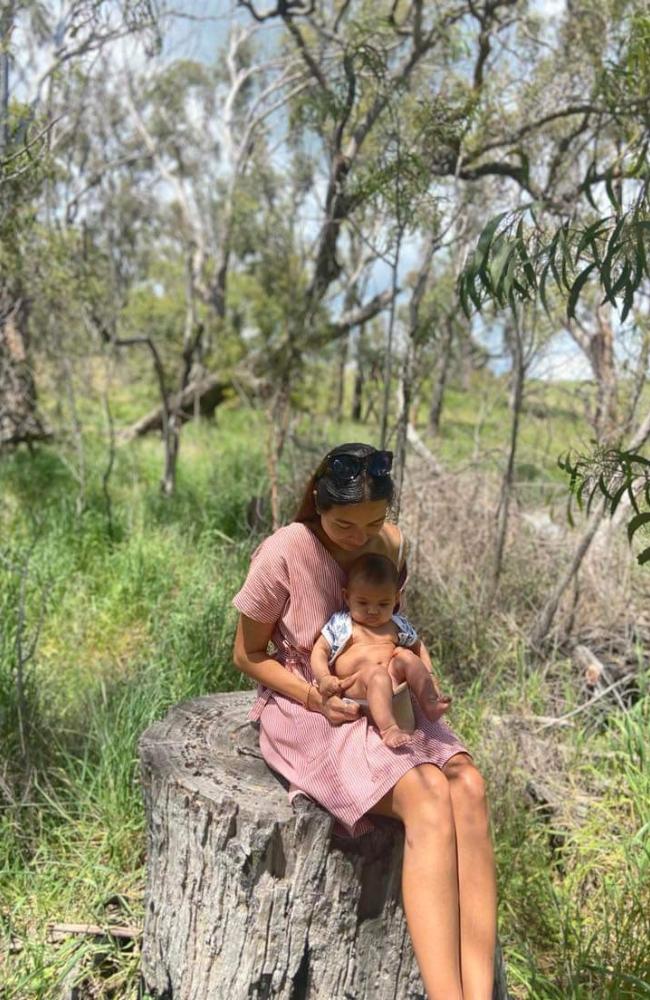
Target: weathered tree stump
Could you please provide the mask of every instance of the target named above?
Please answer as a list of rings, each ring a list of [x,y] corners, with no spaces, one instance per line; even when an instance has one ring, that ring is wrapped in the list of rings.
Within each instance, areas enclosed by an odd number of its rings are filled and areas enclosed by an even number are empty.
[[[249,692],[200,697],[175,707],[164,720],[148,728],[140,743],[148,838],[146,906],[142,956],[143,981],[151,995],[168,1000],[302,1000],[424,1000],[425,996],[411,946],[400,901],[400,880],[403,834],[401,825],[387,819],[371,834],[353,841],[332,837],[333,818],[302,796],[291,808],[282,782],[261,759],[256,728],[245,719],[253,697]],[[500,955],[493,1000],[508,1000]]]

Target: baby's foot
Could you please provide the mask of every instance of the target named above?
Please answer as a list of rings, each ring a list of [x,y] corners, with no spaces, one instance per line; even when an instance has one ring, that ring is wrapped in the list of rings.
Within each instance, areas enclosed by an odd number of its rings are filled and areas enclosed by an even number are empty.
[[[405,745],[411,741],[411,734],[401,730],[397,724],[393,724],[386,729],[380,731],[381,738],[385,745],[392,748],[397,748]]]
[[[447,712],[451,704],[451,697],[441,695],[440,697],[433,696],[427,699],[423,699],[421,706],[424,715],[430,721],[437,721],[441,716]]]

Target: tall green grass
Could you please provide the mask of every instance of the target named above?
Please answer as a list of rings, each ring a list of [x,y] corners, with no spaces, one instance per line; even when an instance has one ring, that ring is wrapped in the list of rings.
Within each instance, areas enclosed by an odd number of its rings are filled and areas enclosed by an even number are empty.
[[[91,980],[97,996],[130,999],[138,994],[138,948],[80,938],[50,944],[46,930],[49,922],[142,922],[144,835],[136,741],[146,727],[184,697],[248,685],[230,663],[235,617],[230,604],[256,542],[245,521],[249,499],[265,492],[264,426],[248,413],[225,410],[217,425],[184,428],[177,496],[164,501],[157,492],[162,457],[159,442],[147,439],[119,449],[111,484],[111,524],[101,481],[107,457],[100,435],[86,439],[86,480],[81,487],[73,454],[46,447],[14,454],[0,463],[0,742],[3,749],[0,830],[0,997],[5,1000],[59,997],[64,984]],[[650,703],[647,688],[628,714],[614,712],[598,730],[578,717],[573,727],[551,731],[571,765],[561,780],[590,804],[578,822],[551,819],[524,804],[527,761],[519,759],[515,739],[494,740],[494,716],[544,714],[550,702],[553,673],[562,674],[561,662],[544,673],[531,671],[522,643],[495,617],[480,617],[469,593],[459,588],[436,606],[431,642],[446,684],[455,694],[453,721],[489,779],[500,888],[500,924],[513,993],[518,998],[626,998],[650,996],[647,942],[650,938],[650,783],[647,754]],[[34,658],[26,666],[21,744],[16,686],[17,634],[28,647],[44,609]],[[530,565],[524,588],[526,602],[536,601],[546,582]],[[336,432],[324,423],[319,432],[325,437],[372,437],[366,429],[350,426]],[[301,477],[288,465],[282,472],[288,484]],[[517,580],[505,580],[516,609]],[[413,615],[424,615],[426,604],[413,602]],[[324,443],[312,432],[314,452]]]

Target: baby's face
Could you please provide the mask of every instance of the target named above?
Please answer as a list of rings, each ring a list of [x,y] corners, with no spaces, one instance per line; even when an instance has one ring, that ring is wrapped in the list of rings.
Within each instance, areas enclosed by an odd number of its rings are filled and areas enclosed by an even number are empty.
[[[393,609],[396,603],[396,589],[391,585],[374,585],[357,580],[344,594],[352,618],[355,622],[371,627],[379,626],[390,621]]]

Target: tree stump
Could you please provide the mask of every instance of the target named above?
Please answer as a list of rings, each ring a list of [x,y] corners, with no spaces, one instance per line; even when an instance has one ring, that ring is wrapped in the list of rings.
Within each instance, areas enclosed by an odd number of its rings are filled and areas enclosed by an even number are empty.
[[[291,807],[281,778],[268,769],[260,754],[256,727],[245,719],[253,696],[247,692],[201,697],[179,705],[142,735],[140,746],[148,837],[146,906],[142,954],[142,978],[151,996],[168,1000],[371,1000],[426,1000],[399,900],[403,834],[401,823],[381,819],[375,832],[355,840],[332,837],[333,817],[300,795]],[[493,1000],[508,1000],[499,953]]]

